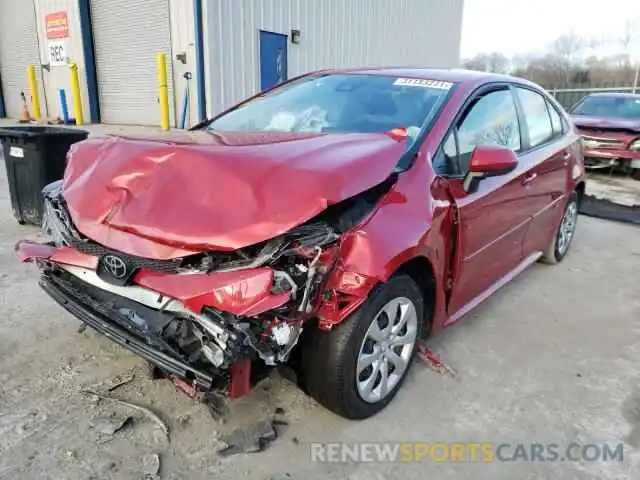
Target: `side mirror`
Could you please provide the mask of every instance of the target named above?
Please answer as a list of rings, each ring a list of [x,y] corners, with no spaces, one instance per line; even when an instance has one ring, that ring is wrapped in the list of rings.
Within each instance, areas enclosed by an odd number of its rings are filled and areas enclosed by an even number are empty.
[[[482,145],[476,147],[472,152],[469,164],[469,170],[464,179],[463,186],[465,192],[471,193],[477,189],[478,182],[483,179],[492,176],[499,176],[510,172],[514,170],[518,163],[517,157],[513,151],[505,147],[490,145]]]

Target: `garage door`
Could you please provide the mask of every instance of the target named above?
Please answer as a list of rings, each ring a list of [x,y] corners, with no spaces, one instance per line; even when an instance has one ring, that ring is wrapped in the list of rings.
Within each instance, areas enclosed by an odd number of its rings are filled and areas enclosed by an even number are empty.
[[[101,120],[105,123],[159,125],[159,113],[156,60],[157,52],[168,53],[169,89],[170,104],[172,99],[171,48],[168,0],[92,0],[91,9]],[[174,105],[170,105],[172,119]]]
[[[0,0],[0,78],[7,116],[11,118],[18,118],[21,111],[20,91],[24,92],[29,100],[30,92],[27,81],[26,70],[28,64],[36,64],[39,68],[39,55],[34,6],[32,0]]]

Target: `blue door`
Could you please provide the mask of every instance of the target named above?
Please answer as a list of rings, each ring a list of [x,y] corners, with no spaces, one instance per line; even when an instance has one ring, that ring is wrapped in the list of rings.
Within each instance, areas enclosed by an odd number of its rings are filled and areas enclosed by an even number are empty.
[[[260,30],[260,81],[261,91],[287,80],[287,36],[285,35]]]

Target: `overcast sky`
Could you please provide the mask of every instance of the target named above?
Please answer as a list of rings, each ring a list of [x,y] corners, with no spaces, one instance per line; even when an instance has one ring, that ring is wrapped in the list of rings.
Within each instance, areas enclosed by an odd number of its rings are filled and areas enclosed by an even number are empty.
[[[596,37],[606,37],[614,40],[611,44],[599,48],[595,53],[602,54],[616,53],[621,50],[620,44],[615,42],[624,30],[626,21],[631,19],[635,24],[635,39],[633,47],[633,56],[640,59],[640,0],[464,0],[464,11],[461,54],[462,58],[469,58],[478,53],[500,52],[508,56],[520,53],[544,53],[546,47],[558,36],[567,31],[572,31],[581,36],[589,38]]]

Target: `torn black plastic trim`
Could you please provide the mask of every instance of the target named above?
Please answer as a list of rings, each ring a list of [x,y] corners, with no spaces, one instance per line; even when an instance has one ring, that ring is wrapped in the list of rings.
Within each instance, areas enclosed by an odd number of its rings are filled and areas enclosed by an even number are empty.
[[[70,313],[89,326],[121,346],[145,359],[163,370],[186,380],[205,390],[209,390],[213,388],[217,380],[223,380],[223,374],[213,376],[199,370],[176,358],[166,354],[148,345],[142,340],[129,333],[125,330],[118,326],[104,315],[94,310],[89,306],[82,303],[66,292],[45,275],[40,278],[40,286],[49,296]]]

